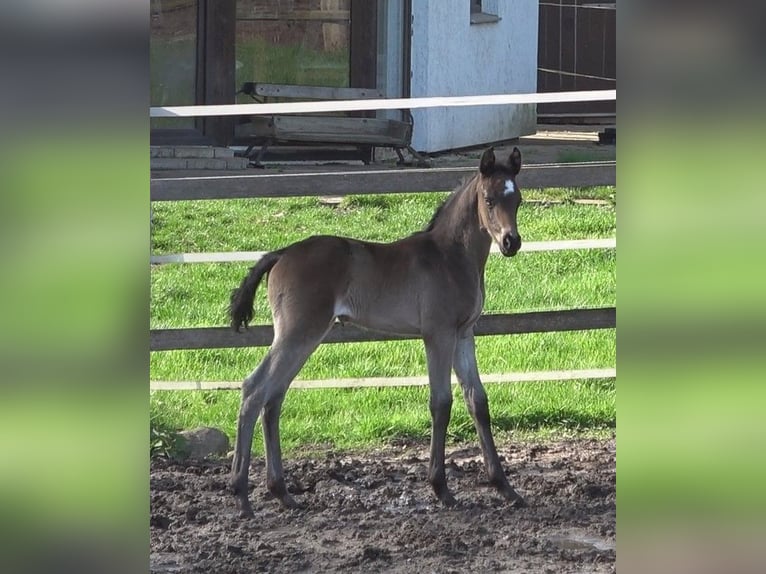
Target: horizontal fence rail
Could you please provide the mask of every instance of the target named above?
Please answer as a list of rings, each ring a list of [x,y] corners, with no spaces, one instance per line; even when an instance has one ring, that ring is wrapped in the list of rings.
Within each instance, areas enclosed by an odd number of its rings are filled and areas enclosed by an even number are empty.
[[[478,169],[474,166],[469,167],[364,169],[355,170],[290,173],[269,173],[201,176],[197,175],[179,176],[156,172],[150,182],[150,197],[152,201],[230,199],[235,198],[265,198],[311,196],[339,196],[355,194],[377,194],[427,192],[442,192],[454,189],[463,179],[473,176]],[[611,161],[552,164],[534,164],[525,166],[518,178],[521,188],[616,186],[616,161]]]
[[[520,104],[559,103],[593,101],[616,101],[616,90],[592,90],[582,91],[464,96],[369,99],[357,100],[327,100],[303,102],[173,106],[150,107],[150,117],[197,117],[310,113],[411,109]]]
[[[547,382],[552,381],[566,381],[600,379],[610,379],[616,377],[616,368],[603,368],[601,369],[591,369],[488,374],[481,376],[483,383]],[[353,388],[419,386],[428,386],[428,376],[413,376],[411,377],[375,377],[336,379],[308,380],[295,379],[291,385],[292,389]],[[241,388],[243,382],[223,381],[150,381],[150,390],[235,390]],[[459,384],[453,374],[451,381],[453,385]]]
[[[603,329],[614,328],[616,324],[616,307],[578,309],[506,314],[490,314],[481,316],[474,328],[475,335],[479,336]],[[238,333],[227,327],[188,328],[176,329],[151,329],[150,334],[150,351],[187,350],[215,348],[261,347],[270,345],[273,339],[273,325],[257,325]],[[352,325],[344,325],[336,323],[325,338],[324,343],[372,342],[377,341],[420,339],[419,335],[400,335],[371,331]]]
[[[150,264],[197,263],[214,263],[247,262],[254,263],[264,256],[268,252],[262,251],[246,251],[242,252],[209,252],[154,255],[150,256]],[[521,252],[544,252],[586,249],[616,249],[616,238],[603,238],[601,239],[563,240],[532,242],[523,242]],[[493,243],[490,250],[491,254],[500,254],[499,248]]]

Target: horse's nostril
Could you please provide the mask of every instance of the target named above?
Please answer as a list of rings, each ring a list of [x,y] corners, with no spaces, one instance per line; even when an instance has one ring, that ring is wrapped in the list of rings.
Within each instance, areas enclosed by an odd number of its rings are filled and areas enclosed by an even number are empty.
[[[509,233],[503,236],[502,245],[504,250],[509,251],[513,250],[517,251],[520,247],[521,243],[521,239],[520,236],[515,236]]]

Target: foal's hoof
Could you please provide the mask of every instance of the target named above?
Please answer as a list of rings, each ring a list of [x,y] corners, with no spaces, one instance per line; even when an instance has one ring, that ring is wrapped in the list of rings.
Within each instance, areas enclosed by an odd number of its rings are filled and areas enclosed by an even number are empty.
[[[452,507],[456,505],[457,501],[450,491],[445,488],[437,493],[437,497],[442,504],[446,507]]]
[[[243,501],[239,500],[238,503],[239,512],[238,514],[239,518],[243,519],[247,519],[254,518],[254,513],[252,507],[248,501]]]
[[[299,505],[292,496],[288,494],[285,494],[281,496],[280,495],[279,500],[282,506],[287,509],[295,509],[299,508]]]
[[[496,480],[491,480],[490,483],[506,500],[513,508],[522,508],[527,506],[527,505],[523,497],[513,489],[504,476]]]
[[[503,492],[502,494],[513,508],[523,508],[527,506],[527,504],[523,497],[514,490],[512,488],[510,492]]]

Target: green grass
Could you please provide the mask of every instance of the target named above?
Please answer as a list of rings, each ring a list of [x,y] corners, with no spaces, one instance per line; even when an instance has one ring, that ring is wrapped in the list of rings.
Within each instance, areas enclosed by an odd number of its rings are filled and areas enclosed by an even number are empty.
[[[152,250],[155,254],[182,252],[272,250],[314,234],[335,234],[373,241],[388,241],[403,237],[426,226],[436,208],[446,198],[447,193],[420,193],[383,195],[347,196],[336,206],[324,205],[316,198],[218,200],[192,202],[158,202],[153,205]],[[616,228],[615,213],[612,205],[600,206],[560,204],[548,205],[529,202],[519,210],[518,224],[525,241],[614,237]],[[615,189],[608,187],[578,189],[524,190],[526,200],[568,201],[585,198],[611,199]]]
[[[485,312],[504,312],[609,305],[614,304],[615,290],[615,252],[611,250],[572,250],[574,251],[521,253],[512,260],[493,255],[489,258],[485,274],[486,291]],[[197,264],[155,266],[151,272],[152,305],[151,310],[151,328],[218,326],[227,326],[226,308],[229,294],[245,275],[250,264],[242,262],[235,263]],[[253,323],[269,323],[270,317],[265,288],[260,288],[256,294],[256,314]]]
[[[427,387],[404,387],[379,389],[290,390],[284,404],[281,422],[283,450],[336,448],[349,449],[396,443],[403,441],[424,442],[428,440],[430,428]],[[590,435],[609,432],[614,428],[615,381],[608,380],[547,383],[487,384],[494,429],[504,441],[511,434],[524,436],[531,430],[537,434],[556,429],[559,433],[588,431]],[[214,391],[192,392],[162,391],[151,395],[151,411],[157,413],[158,421],[172,426],[189,427],[201,424],[217,427],[234,436],[240,396],[237,391]],[[456,387],[448,436],[451,443],[476,441],[475,430],[459,391]],[[253,443],[254,453],[263,453],[262,441],[257,436]]]
[[[407,194],[380,196],[349,196],[338,206],[325,206],[315,198],[155,203],[152,236],[153,253],[273,249],[315,233],[330,233],[386,242],[423,228],[445,194]],[[392,441],[425,439],[429,433],[428,392],[425,388],[290,390],[285,405],[282,433],[286,450],[322,445],[334,448],[363,447]],[[616,298],[616,253],[612,250],[581,250],[564,252],[523,253],[511,260],[491,255],[487,267],[485,313],[615,305]],[[615,426],[615,381],[488,384],[494,424],[502,432],[524,433],[603,432]],[[246,272],[248,263],[153,266],[151,273],[151,328],[225,326],[228,294]],[[482,373],[592,368],[615,364],[615,330],[594,331],[482,337],[477,340],[477,356]],[[526,241],[614,237],[615,207],[572,204],[571,199],[614,197],[613,187],[571,190],[527,190],[526,198],[565,201],[554,205],[527,203],[519,211],[519,226]],[[321,345],[298,375],[303,379],[425,375],[425,355],[421,341]],[[152,380],[241,380],[260,362],[266,348],[158,352],[151,355],[150,366]],[[204,424],[215,425],[233,436],[239,400],[239,392],[178,392],[152,392],[151,410],[154,423],[164,428],[183,428]],[[453,441],[475,440],[466,409],[456,401],[449,433]],[[263,289],[257,291],[255,324],[272,322]]]

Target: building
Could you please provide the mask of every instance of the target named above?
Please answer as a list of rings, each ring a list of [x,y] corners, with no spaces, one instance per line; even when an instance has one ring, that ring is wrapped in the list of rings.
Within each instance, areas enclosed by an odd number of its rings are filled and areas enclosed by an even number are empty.
[[[538,2],[533,0],[313,0],[151,0],[151,102],[153,106],[253,102],[236,91],[245,81],[320,86],[376,88],[389,97],[446,96],[537,92]],[[535,132],[536,108],[533,104],[413,110],[412,144],[417,151],[436,152],[514,138]],[[152,143],[198,143],[231,144],[234,118],[152,119]],[[379,117],[401,116],[401,112],[379,112]]]

